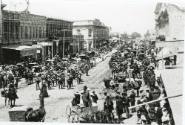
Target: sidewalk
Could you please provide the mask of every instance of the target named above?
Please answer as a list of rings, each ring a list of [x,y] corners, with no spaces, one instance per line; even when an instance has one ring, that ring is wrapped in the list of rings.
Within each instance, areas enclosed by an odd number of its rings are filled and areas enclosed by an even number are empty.
[[[180,54],[178,60],[177,65],[170,69],[165,69],[165,68],[157,70],[156,73],[158,75],[162,74],[160,75],[162,76],[165,87],[166,93],[167,91],[167,96],[171,96],[181,94],[183,93],[183,53],[181,56]],[[179,98],[169,99],[169,100],[173,115],[175,122],[176,125],[182,125],[182,113],[183,97],[177,97]]]

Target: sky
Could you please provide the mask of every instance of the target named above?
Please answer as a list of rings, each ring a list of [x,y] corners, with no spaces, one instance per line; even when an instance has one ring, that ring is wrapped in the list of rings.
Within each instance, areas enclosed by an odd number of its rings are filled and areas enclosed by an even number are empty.
[[[133,32],[138,32],[142,34],[143,35],[148,30],[153,30],[155,26],[155,17],[154,12],[157,2],[161,2],[158,0],[29,0],[30,5],[29,6],[29,11],[34,14],[45,15],[43,16],[53,17],[61,19],[64,19],[73,21],[78,20],[95,19],[95,18],[99,19],[106,25],[111,27],[112,31],[113,32],[126,33],[130,34]],[[26,7],[26,0],[2,0],[2,2],[7,4],[7,5],[6,9],[11,10],[21,11],[25,9]],[[168,0],[168,2],[175,4],[180,5],[184,4],[183,0],[182,1],[180,0],[176,1]],[[164,0],[162,0],[162,2],[167,2]]]

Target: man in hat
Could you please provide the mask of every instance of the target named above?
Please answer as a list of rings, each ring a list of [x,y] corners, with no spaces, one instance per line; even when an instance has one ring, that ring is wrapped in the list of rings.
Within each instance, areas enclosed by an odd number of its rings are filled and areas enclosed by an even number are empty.
[[[136,95],[134,91],[134,88],[133,90],[132,88],[131,93],[129,96],[129,101],[131,106],[134,106],[135,104],[135,102],[136,98],[135,100]],[[132,109],[132,112],[135,112],[135,109]]]
[[[126,118],[129,118],[129,107],[128,109],[129,105],[129,100],[127,96],[127,93],[122,93],[122,97],[123,105],[124,108],[123,109],[126,113]]]
[[[80,104],[80,95],[77,91],[74,95],[72,102],[72,106],[78,106],[76,105]]]
[[[116,111],[118,118],[118,122],[121,122],[121,117],[123,113],[123,108],[124,108],[121,96],[119,95],[117,95],[116,98]]]
[[[95,91],[93,91],[91,96],[92,98],[92,102],[97,104],[98,98],[97,93],[96,95]]]
[[[41,75],[42,74],[37,74],[36,78],[35,82],[36,80],[36,90],[40,90],[40,88],[39,84],[41,81],[41,77],[40,79]]]
[[[89,66],[87,63],[85,66],[85,70],[86,76],[88,76]]]
[[[162,110],[162,115],[163,113],[162,118],[162,124],[165,125],[171,125],[172,119],[168,110],[166,109],[168,108],[163,107]]]
[[[146,90],[146,95],[147,101],[152,101],[153,99],[153,98],[152,94],[148,88]]]
[[[82,96],[83,103],[85,107],[90,107],[91,105],[91,101],[89,92],[87,86],[84,86]]]
[[[104,110],[106,114],[108,117],[109,121],[110,121],[114,120],[112,119],[113,117],[112,118],[113,114],[112,112],[114,108],[113,106],[113,102],[109,95],[107,95],[105,99],[104,106]]]

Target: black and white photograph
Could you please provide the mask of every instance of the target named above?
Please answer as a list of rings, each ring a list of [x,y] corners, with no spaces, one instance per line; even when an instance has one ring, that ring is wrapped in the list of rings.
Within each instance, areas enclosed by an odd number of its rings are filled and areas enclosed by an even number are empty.
[[[35,123],[76,123],[99,124],[151,125],[183,125],[183,116],[184,112],[183,101],[184,48],[185,28],[185,1],[157,0],[0,0],[0,107],[0,123],[14,123],[21,122],[26,124],[30,122]]]

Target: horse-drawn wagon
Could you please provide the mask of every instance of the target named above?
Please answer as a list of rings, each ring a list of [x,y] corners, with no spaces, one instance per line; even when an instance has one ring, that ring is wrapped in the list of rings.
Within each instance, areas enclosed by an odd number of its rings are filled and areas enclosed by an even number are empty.
[[[41,116],[40,114],[39,118],[37,114],[38,114],[39,110],[32,110],[32,113],[30,109],[33,109],[26,106],[17,106],[19,107],[14,107],[9,110],[9,117],[10,121],[23,122],[44,122],[45,118],[45,112],[44,115]],[[34,119],[30,120],[30,115],[31,117],[33,113],[36,117],[37,116],[37,119]]]
[[[85,122],[83,123],[88,123],[90,119],[94,119],[91,117],[95,117],[95,114],[98,110],[98,106],[86,107],[85,107],[81,105],[73,106],[69,106],[69,104],[66,108],[66,112],[67,118],[69,123],[81,123]]]
[[[10,121],[23,122],[44,122],[46,113],[44,112],[46,111],[40,108],[36,110],[33,110],[32,108],[25,106],[20,106],[18,107],[14,107],[9,110],[9,117]]]

